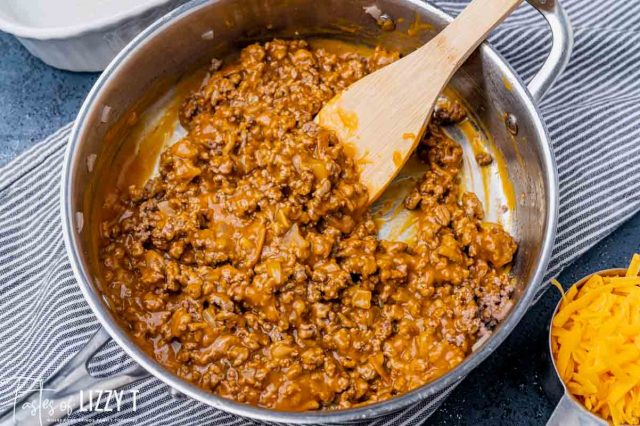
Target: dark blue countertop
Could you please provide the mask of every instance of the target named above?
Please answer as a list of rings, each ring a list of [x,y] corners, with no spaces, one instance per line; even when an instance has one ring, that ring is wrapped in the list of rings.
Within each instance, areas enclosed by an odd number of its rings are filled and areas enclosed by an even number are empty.
[[[547,327],[550,316],[559,298],[557,292],[551,290],[530,310],[508,339],[482,364],[463,381],[433,416],[427,420],[427,424],[468,425],[544,425],[556,402],[549,400],[543,389],[544,376],[547,371]],[[29,54],[12,36],[0,32],[0,167],[14,157],[74,118],[84,98],[97,78],[97,73],[71,73],[50,68]],[[584,255],[559,277],[561,283],[570,284],[590,272],[613,267],[625,267],[634,252],[640,251],[640,214],[636,216]]]

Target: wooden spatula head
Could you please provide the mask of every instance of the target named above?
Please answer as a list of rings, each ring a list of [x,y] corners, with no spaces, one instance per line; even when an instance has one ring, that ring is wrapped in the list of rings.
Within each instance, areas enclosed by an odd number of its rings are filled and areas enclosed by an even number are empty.
[[[353,151],[360,166],[361,180],[368,187],[370,203],[378,198],[405,163],[421,139],[437,99],[454,73],[494,27],[513,11],[522,0],[474,0],[452,23],[428,43],[409,55],[357,81],[326,105],[317,116],[319,124],[334,131],[341,142]]]

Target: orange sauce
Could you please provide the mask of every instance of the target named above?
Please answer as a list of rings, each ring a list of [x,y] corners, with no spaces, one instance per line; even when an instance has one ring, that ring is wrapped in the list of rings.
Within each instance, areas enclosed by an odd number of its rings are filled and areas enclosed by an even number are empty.
[[[503,154],[495,145],[492,137],[488,132],[484,132],[478,128],[476,123],[468,119],[458,124],[458,127],[470,143],[475,156],[481,153],[490,153],[493,159],[493,163],[498,174],[502,188],[507,208],[513,211],[516,206],[516,198],[513,184],[509,176],[507,164]],[[493,167],[481,167],[480,170],[482,177],[485,196],[484,204],[487,212],[490,206],[490,197],[491,183],[490,174]],[[519,160],[523,165],[523,161],[518,149],[515,147]],[[515,140],[511,141],[516,144]]]
[[[404,140],[408,140],[413,142],[416,138],[416,135],[413,133],[404,133],[402,136],[402,137]]]
[[[136,129],[132,137],[137,140],[136,148],[132,155],[128,156],[123,164],[117,179],[117,187],[122,190],[126,189],[129,185],[140,185],[144,183],[152,173],[160,153],[174,132],[176,127],[176,119],[180,103],[177,99],[173,99],[168,107],[159,120],[154,128],[147,132],[140,129]]]
[[[476,127],[473,122],[467,119],[458,124],[458,127],[470,144],[475,156],[482,153],[488,153],[484,146],[482,134]],[[491,190],[490,179],[490,167],[480,167],[480,171],[482,178],[484,197],[483,203],[486,211],[488,211],[490,206],[490,194]],[[468,159],[471,161],[476,161],[473,159]]]
[[[346,155],[352,158],[358,158],[358,151],[355,145],[351,143],[343,143],[343,149]]]
[[[105,149],[98,157],[113,158],[111,162],[98,161],[88,184],[91,188],[83,202],[85,214],[95,229],[91,232],[91,250],[97,250],[100,223],[114,214],[103,203],[96,203],[95,200],[106,200],[122,192],[132,184],[140,185],[150,178],[159,159],[159,155],[168,139],[175,130],[178,120],[178,110],[182,99],[201,83],[206,71],[203,69],[192,73],[176,82],[167,79],[153,84],[141,99],[119,118],[112,123],[104,138]],[[147,110],[173,88],[175,92],[163,108],[162,113],[151,129]]]
[[[351,133],[356,131],[358,128],[358,117],[356,113],[352,111],[345,110],[344,108],[338,107],[337,114],[340,120],[343,127]]]
[[[402,154],[398,151],[397,150],[393,152],[393,154],[392,158],[394,163],[396,167],[401,167],[402,165]]]
[[[428,31],[434,28],[431,24],[422,22],[418,13],[416,13],[414,20],[407,31],[407,34],[412,37],[417,35],[424,31]]]
[[[359,43],[346,42],[338,39],[320,38],[312,38],[307,40],[313,49],[324,49],[335,54],[346,53],[356,53],[363,56],[368,56],[372,54],[374,50],[371,46]]]
[[[181,103],[189,93],[196,89],[203,79],[205,74],[203,69],[177,83],[175,93],[164,108],[162,114],[153,127],[149,128],[148,118],[140,120],[137,114],[133,112],[134,119],[132,131],[127,138],[130,142],[127,146],[135,146],[134,151],[129,153],[124,159],[116,182],[119,189],[123,190],[132,185],[141,185],[152,176],[161,152],[170,140],[178,124],[178,114]]]
[[[335,23],[333,25],[334,27],[343,32],[348,33],[356,34],[362,30],[362,27],[350,21],[344,19],[340,19]]]

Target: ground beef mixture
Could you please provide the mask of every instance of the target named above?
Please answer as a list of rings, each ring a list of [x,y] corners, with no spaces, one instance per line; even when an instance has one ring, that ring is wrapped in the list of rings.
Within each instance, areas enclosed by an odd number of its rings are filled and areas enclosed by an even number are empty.
[[[473,344],[506,314],[513,285],[503,267],[511,262],[517,244],[499,225],[483,223],[483,209],[476,195],[460,190],[458,177],[463,161],[462,148],[444,134],[440,125],[462,120],[467,115],[459,103],[441,98],[426,135],[416,153],[425,164],[426,174],[405,200],[405,208],[421,212],[416,244],[378,240],[376,227],[367,210],[367,192],[358,179],[357,165],[331,133],[317,126],[312,120],[324,104],[354,81],[396,59],[399,54],[376,49],[370,56],[311,47],[305,41],[275,41],[245,47],[239,58],[224,65],[214,60],[209,78],[185,101],[179,118],[189,134],[162,153],[158,176],[118,197],[108,197],[105,207],[114,214],[101,225],[101,253],[105,294],[115,314],[154,358],[181,377],[215,393],[245,403],[286,410],[338,409],[380,401],[408,391],[447,373],[471,352]]]

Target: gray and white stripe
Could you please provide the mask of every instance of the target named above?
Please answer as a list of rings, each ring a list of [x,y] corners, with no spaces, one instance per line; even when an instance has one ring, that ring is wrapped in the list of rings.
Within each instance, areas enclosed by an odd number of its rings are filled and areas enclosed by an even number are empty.
[[[575,29],[575,51],[566,72],[540,105],[552,139],[560,176],[560,219],[556,244],[547,277],[553,276],[640,209],[640,195],[635,189],[640,182],[640,106],[640,33],[635,31],[640,25],[640,2],[620,0],[589,2],[582,0],[564,0]],[[97,329],[98,325],[75,282],[64,250],[58,209],[59,179],[64,149],[70,126],[66,126],[0,170],[0,336],[0,406],[11,405],[16,377],[46,378],[77,352]],[[126,399],[124,411],[117,413],[74,414],[67,420],[71,424],[85,424],[98,422],[144,425],[198,425],[209,423],[221,426],[250,425],[249,421],[221,412],[190,399],[173,399],[165,385],[152,377],[135,385],[140,391],[137,411],[133,412],[131,399]],[[544,20],[526,4],[495,31],[490,40],[526,82],[542,64],[551,41]],[[449,389],[437,397],[385,418],[373,420],[372,425],[414,425],[423,422],[449,393]],[[124,371],[134,364],[112,341],[95,356],[89,367],[94,374],[107,375]],[[458,13],[465,5],[465,0],[436,0],[436,4],[452,14]]]

